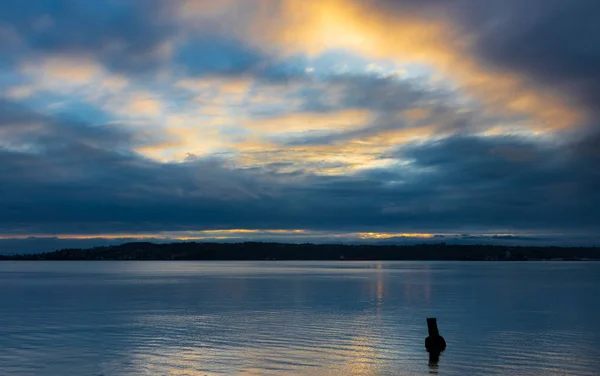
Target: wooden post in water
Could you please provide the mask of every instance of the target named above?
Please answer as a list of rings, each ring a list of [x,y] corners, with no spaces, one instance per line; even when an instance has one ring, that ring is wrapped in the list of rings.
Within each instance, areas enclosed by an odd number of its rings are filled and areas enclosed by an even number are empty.
[[[433,353],[439,353],[445,350],[446,347],[446,343],[443,337],[439,335],[439,331],[437,325],[437,318],[427,318],[428,331],[429,335],[425,340],[425,346],[428,352]]]

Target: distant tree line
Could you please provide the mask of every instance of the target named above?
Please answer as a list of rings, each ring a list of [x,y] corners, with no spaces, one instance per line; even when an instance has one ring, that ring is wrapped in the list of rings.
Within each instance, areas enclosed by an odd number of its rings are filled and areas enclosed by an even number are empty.
[[[443,244],[401,245],[352,245],[330,244],[291,244],[256,242],[230,243],[181,242],[166,244],[158,244],[147,242],[133,242],[115,246],[98,247],[89,249],[65,249],[47,253],[0,256],[0,260],[362,260],[471,260],[475,261],[488,260],[540,260],[559,259],[574,260],[589,259],[600,260],[600,247],[529,247],[486,245],[449,245]]]

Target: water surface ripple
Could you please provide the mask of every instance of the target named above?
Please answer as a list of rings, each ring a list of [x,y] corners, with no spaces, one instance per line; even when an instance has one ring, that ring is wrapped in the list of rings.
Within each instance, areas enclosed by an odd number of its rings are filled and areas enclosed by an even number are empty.
[[[600,320],[600,263],[556,262],[499,263],[418,262],[0,262],[0,375],[376,375],[600,375]],[[427,332],[425,317],[436,316],[449,347],[437,364],[431,364],[423,345]]]

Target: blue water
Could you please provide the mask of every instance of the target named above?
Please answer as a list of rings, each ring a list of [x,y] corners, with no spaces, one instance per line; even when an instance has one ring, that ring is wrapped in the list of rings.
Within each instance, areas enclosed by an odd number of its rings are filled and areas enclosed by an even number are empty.
[[[600,263],[566,262],[485,263],[428,262],[131,262],[0,262],[0,375],[413,375],[600,375]],[[427,332],[425,317],[436,316],[448,346],[437,364],[431,364],[423,345]]]

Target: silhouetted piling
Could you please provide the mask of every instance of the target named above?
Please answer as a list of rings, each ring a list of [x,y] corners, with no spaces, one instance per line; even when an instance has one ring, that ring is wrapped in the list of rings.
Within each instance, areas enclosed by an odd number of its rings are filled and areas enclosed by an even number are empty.
[[[446,347],[446,343],[443,337],[439,335],[439,331],[437,325],[437,318],[427,318],[427,322],[429,335],[425,340],[425,346],[427,351],[435,355],[439,355],[440,352],[444,351]]]

